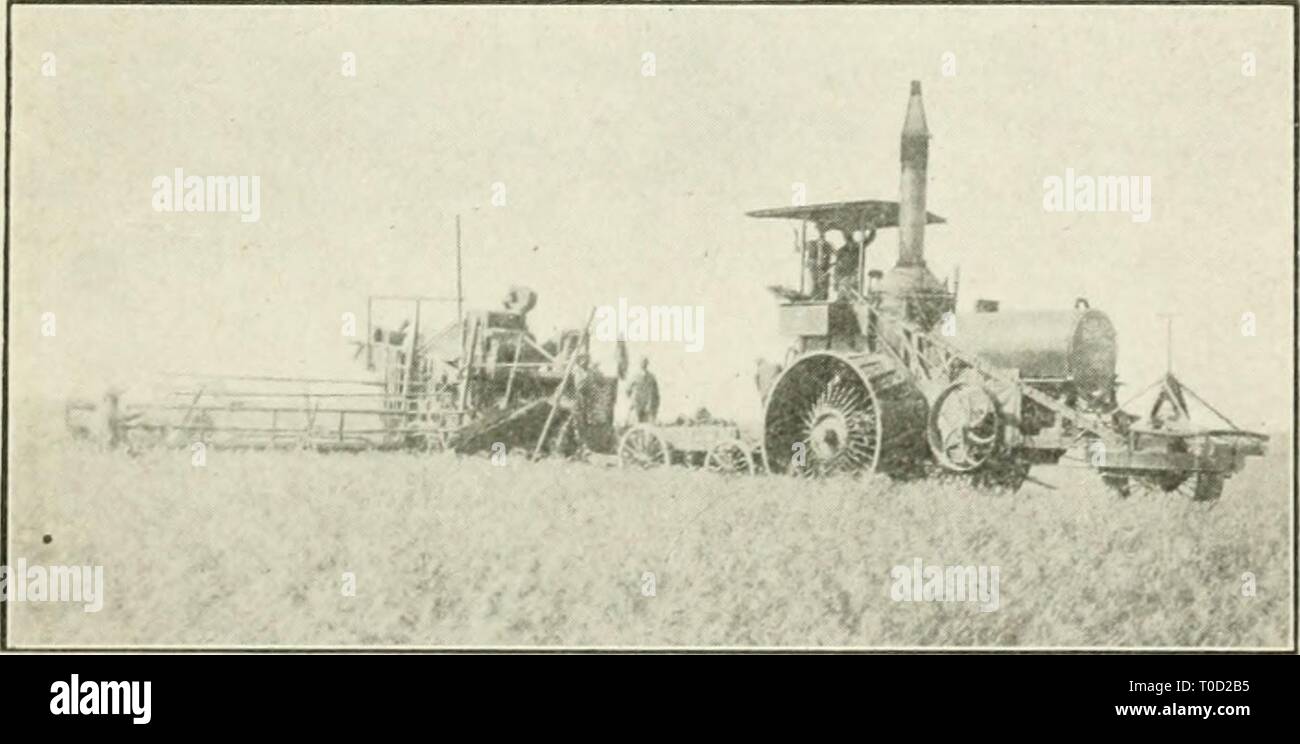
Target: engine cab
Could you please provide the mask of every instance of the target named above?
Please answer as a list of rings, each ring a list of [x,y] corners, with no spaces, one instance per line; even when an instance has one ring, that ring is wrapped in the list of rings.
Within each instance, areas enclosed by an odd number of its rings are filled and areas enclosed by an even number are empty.
[[[899,227],[899,206],[897,202],[869,200],[759,210],[749,213],[749,217],[791,219],[801,223],[796,247],[801,267],[798,289],[779,285],[768,287],[780,300],[777,323],[781,333],[794,338],[797,353],[819,350],[859,352],[876,351],[876,331],[871,320],[872,309],[911,321],[927,331],[956,307],[956,290],[937,280],[923,262],[905,265],[901,263],[886,273],[865,271],[865,255],[881,230]],[[927,213],[928,224],[943,224],[944,218]]]

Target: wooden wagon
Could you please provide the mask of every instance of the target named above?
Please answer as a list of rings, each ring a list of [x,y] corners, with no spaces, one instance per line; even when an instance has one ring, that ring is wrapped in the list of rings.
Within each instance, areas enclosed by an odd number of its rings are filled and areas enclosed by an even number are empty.
[[[713,472],[755,474],[761,458],[756,455],[756,448],[743,438],[738,427],[732,424],[718,423],[659,425],[643,423],[633,426],[625,431],[619,441],[618,454],[620,467],[646,469],[654,467],[674,465],[705,469]]]

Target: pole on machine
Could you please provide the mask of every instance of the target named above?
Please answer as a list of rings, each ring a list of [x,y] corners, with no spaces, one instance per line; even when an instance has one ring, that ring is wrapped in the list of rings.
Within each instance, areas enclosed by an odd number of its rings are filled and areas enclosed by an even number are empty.
[[[1173,321],[1176,315],[1171,313],[1158,313],[1157,316],[1166,320],[1166,375],[1172,375],[1172,352],[1173,330]]]
[[[455,220],[456,242],[456,263],[457,285],[457,322],[462,323],[464,319],[463,312],[462,257],[461,230],[460,215],[456,215]]]

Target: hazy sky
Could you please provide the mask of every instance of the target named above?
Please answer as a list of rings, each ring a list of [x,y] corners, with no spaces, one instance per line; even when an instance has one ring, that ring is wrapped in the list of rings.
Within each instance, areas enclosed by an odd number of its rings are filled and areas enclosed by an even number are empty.
[[[754,418],[753,362],[784,350],[767,284],[798,282],[789,224],[743,217],[745,210],[790,204],[793,184],[806,183],[808,201],[897,197],[898,141],[910,79],[922,80],[931,132],[929,208],[949,221],[927,232],[927,258],[940,278],[961,264],[963,311],[979,297],[1000,299],[1003,309],[1067,308],[1080,294],[1111,315],[1119,331],[1121,377],[1135,389],[1165,367],[1163,313],[1176,313],[1175,369],[1192,386],[1245,427],[1290,428],[1293,290],[1291,21],[1288,8],[601,7],[407,8],[17,7],[13,9],[12,390],[60,398],[163,369],[355,375],[340,327],[343,312],[363,313],[367,293],[454,294],[454,214],[463,214],[466,289],[471,305],[496,305],[510,284],[532,285],[541,295],[533,330],[578,324],[592,305],[618,302],[702,306],[705,314],[705,348],[692,355],[675,343],[643,346],[659,374],[667,414],[706,405],[720,416]],[[180,167],[192,175],[259,175],[262,217],[154,212],[152,180]],[[1042,209],[1045,177],[1081,174],[1150,176],[1151,221],[1137,224],[1124,214],[1054,213]],[[897,235],[890,230],[874,244],[870,265],[887,268],[896,259]],[[44,312],[57,313],[57,336],[39,334]],[[344,53],[355,54],[356,77],[342,75]],[[504,184],[506,204],[492,205],[493,183]],[[1240,330],[1247,312],[1255,316],[1256,335]],[[1254,57],[1254,76],[1242,73],[1245,53]],[[941,74],[949,52],[957,74]]]

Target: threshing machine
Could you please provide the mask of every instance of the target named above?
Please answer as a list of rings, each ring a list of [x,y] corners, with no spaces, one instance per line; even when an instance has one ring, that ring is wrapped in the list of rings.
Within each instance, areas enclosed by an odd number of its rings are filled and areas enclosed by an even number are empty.
[[[569,456],[589,451],[612,454],[617,445],[613,419],[618,380],[626,368],[626,355],[621,344],[616,349],[618,371],[608,375],[592,363],[590,325],[561,331],[551,340],[540,341],[528,330],[527,315],[538,299],[531,289],[516,287],[498,309],[467,311],[462,318],[430,333],[422,325],[423,309],[441,297],[370,297],[365,340],[356,343],[370,376],[354,379],[175,374],[147,401],[122,401],[119,391],[109,391],[101,403],[75,402],[68,406],[68,424],[75,431],[102,430],[104,442],[134,448],[156,445],[258,448],[369,449],[447,449],[462,453],[494,450]],[[375,311],[383,306],[405,308],[405,319],[394,328],[375,323]]]

